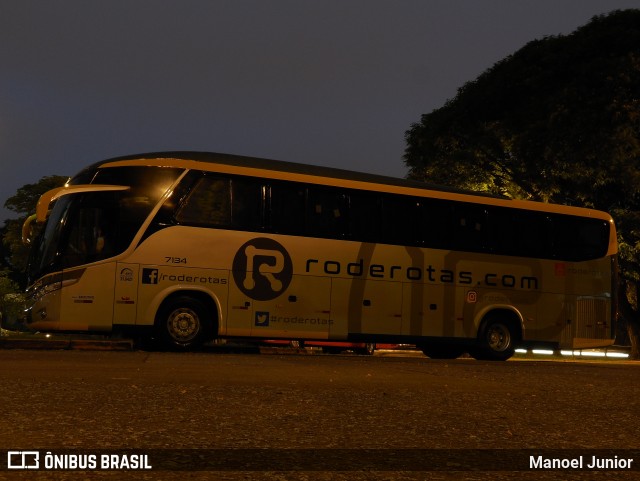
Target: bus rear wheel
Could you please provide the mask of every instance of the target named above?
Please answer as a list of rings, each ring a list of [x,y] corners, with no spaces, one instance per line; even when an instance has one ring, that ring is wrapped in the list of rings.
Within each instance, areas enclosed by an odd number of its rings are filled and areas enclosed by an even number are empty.
[[[469,353],[477,360],[481,360],[504,361],[512,357],[515,351],[516,331],[512,323],[497,317],[493,317],[488,320],[479,334],[476,346]]]
[[[187,296],[181,296],[167,300],[159,310],[156,319],[156,333],[163,346],[170,349],[183,350],[190,350],[201,346],[207,339],[209,324],[206,315],[207,310],[204,304],[198,300]]]

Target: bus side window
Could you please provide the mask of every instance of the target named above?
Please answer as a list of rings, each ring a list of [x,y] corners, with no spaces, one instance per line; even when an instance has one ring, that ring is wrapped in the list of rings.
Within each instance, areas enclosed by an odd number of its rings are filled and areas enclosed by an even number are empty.
[[[609,223],[602,220],[594,219],[576,219],[577,227],[577,231],[579,250],[581,259],[595,259],[606,255],[609,245],[610,227]]]
[[[308,189],[308,205],[307,209],[308,229],[308,233],[313,236],[324,238],[332,238],[336,239],[344,237],[347,230],[346,205],[346,197],[340,190],[329,187],[317,186],[310,186]]]
[[[560,259],[570,261],[580,261],[594,259],[605,255],[608,247],[609,228],[607,223],[601,220],[585,218],[573,218],[562,215],[557,215],[552,218],[553,248],[554,257]]]
[[[270,199],[268,211],[268,219],[269,230],[277,234],[294,235],[303,235],[305,232],[305,212],[306,190],[303,185],[291,182],[273,182],[270,186]]]
[[[497,255],[503,255],[538,258],[552,258],[552,240],[550,236],[550,222],[546,213],[512,208],[505,208],[492,206],[488,208],[488,232],[487,241],[488,251]]]
[[[530,212],[516,211],[517,219],[515,223],[517,238],[517,255],[526,257],[543,258],[553,258],[552,250],[551,227],[549,216],[542,212]]]
[[[420,230],[421,245],[425,247],[440,249],[447,249],[451,242],[452,203],[448,201],[444,200],[424,198],[420,200],[422,205],[422,209],[419,226]]]
[[[232,178],[231,201],[231,215],[233,227],[243,230],[253,231],[262,229],[264,225],[262,208],[264,195],[263,186],[258,181],[248,178]]]
[[[384,230],[384,242],[399,245],[415,246],[421,244],[419,224],[421,205],[418,199],[406,196],[394,195],[388,195],[383,198],[382,215],[381,217]]]
[[[363,191],[350,191],[348,194],[348,230],[347,237],[350,239],[363,242],[379,242],[382,234],[381,229],[380,217],[382,208],[380,198],[375,194]]]
[[[229,226],[231,223],[231,189],[230,180],[207,176],[199,180],[185,200],[176,215],[176,220],[181,223],[210,226]]]
[[[472,252],[484,252],[487,248],[486,236],[487,226],[487,212],[484,206],[464,203],[457,203],[453,210],[452,243],[453,248],[458,250]]]
[[[507,209],[499,207],[490,207],[488,213],[488,221],[487,225],[488,231],[488,251],[494,254],[515,256],[522,255],[528,250],[524,243],[530,240],[525,228],[531,220],[524,212],[514,209]]]

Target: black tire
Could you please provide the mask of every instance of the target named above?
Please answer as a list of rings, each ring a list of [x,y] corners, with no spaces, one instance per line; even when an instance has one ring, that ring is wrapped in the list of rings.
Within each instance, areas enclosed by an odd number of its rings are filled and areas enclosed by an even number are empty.
[[[512,357],[515,351],[515,345],[517,338],[517,332],[512,322],[509,322],[497,317],[492,317],[486,323],[479,334],[476,346],[469,353],[477,360],[504,361]]]
[[[365,343],[364,347],[355,350],[356,353],[363,355],[373,355],[376,349],[376,344],[374,343]]]
[[[211,330],[211,323],[207,314],[206,306],[200,300],[187,296],[179,296],[165,301],[157,313],[155,325],[157,337],[164,348],[176,350],[192,350],[201,346],[209,337]]]
[[[458,346],[446,344],[429,344],[420,346],[423,353],[428,357],[432,359],[455,359],[459,357],[466,352],[465,348]]]

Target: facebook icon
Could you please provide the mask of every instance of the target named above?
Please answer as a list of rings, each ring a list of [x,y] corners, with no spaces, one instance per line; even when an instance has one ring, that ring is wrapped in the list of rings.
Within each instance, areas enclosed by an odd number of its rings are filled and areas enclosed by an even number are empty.
[[[143,268],[142,271],[142,283],[145,284],[157,284],[158,282],[158,269],[148,268]]]

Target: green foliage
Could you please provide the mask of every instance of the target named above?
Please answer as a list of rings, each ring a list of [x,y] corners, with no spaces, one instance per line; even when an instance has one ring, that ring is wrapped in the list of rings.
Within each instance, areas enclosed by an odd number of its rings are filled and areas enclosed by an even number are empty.
[[[24,280],[24,274],[27,264],[30,246],[22,244],[22,226],[27,216],[35,212],[36,205],[40,196],[47,191],[65,184],[68,179],[67,176],[44,176],[38,183],[25,185],[18,189],[17,193],[5,201],[5,207],[19,214],[20,218],[5,221],[5,226],[0,232],[2,239],[2,247],[0,251],[4,255],[1,261],[9,270],[7,277],[21,284]]]
[[[538,200],[597,208],[614,213],[621,236],[625,267],[637,262],[640,245],[640,219],[636,213],[640,208],[640,67],[640,10],[626,10],[592,18],[590,23],[567,36],[549,37],[531,42],[514,54],[499,62],[475,80],[464,85],[455,97],[443,107],[423,116],[406,134],[407,145],[405,159],[411,178],[525,199]]]
[[[43,177],[35,184],[27,184],[18,189],[17,193],[5,201],[4,207],[26,217],[28,215],[35,212],[35,207],[40,196],[47,191],[65,184],[69,177],[67,176],[52,175]]]
[[[11,328],[17,324],[17,320],[21,317],[24,307],[24,296],[18,292],[19,288],[17,284],[9,278],[9,271],[3,269],[0,273],[0,319],[2,328]]]

